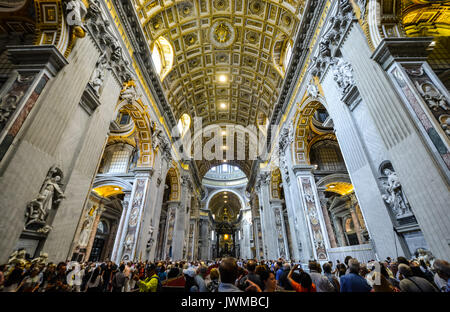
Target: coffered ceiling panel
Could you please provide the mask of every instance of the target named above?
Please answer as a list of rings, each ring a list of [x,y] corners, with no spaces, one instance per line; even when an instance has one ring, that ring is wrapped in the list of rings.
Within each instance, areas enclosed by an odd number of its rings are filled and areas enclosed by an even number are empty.
[[[142,0],[134,0],[137,12],[150,47],[161,35],[173,46],[174,56],[173,67],[163,79],[162,84],[169,102],[177,119],[185,112],[192,117],[203,117],[203,126],[220,123],[231,123],[244,126],[256,124],[260,116],[270,117],[282,85],[284,72],[281,61],[287,43],[294,40],[305,0],[277,1],[247,0],[190,0],[186,1]],[[245,172],[251,167],[251,163],[240,166]],[[203,174],[212,165],[204,165]]]

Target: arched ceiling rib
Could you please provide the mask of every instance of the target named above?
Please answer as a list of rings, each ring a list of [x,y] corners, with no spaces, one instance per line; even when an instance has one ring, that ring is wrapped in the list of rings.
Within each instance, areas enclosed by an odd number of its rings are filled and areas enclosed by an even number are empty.
[[[238,217],[241,207],[241,203],[237,195],[231,192],[224,191],[218,193],[212,197],[209,203],[209,208],[214,216],[215,214],[215,221],[223,221],[225,216],[228,217],[228,221],[234,221]]]

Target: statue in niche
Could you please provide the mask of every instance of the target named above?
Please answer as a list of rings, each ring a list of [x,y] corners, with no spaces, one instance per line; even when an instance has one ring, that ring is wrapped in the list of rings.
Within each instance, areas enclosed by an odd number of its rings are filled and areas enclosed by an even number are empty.
[[[89,212],[83,224],[83,226],[78,243],[80,247],[86,247],[88,243],[92,227],[93,221],[94,223],[94,218],[95,218],[93,213]]]
[[[8,262],[8,267],[20,266],[24,266],[27,262],[26,258],[25,260],[26,254],[26,250],[24,249],[19,249],[21,250],[14,251],[10,256]]]
[[[319,93],[318,87],[312,82],[310,82],[307,87],[307,92],[309,96],[313,98],[317,98]]]
[[[439,108],[439,107],[445,111],[448,111],[450,108],[444,95],[439,92],[435,87],[434,85],[428,82],[423,83],[421,84],[420,85],[418,81],[415,81],[417,87],[422,96],[429,108],[435,111]]]
[[[125,243],[124,246],[125,250],[131,250],[134,242],[134,235],[132,234],[128,234],[125,239]]]
[[[153,224],[153,222],[151,219],[148,233],[149,235],[149,240],[147,242],[146,249],[148,252],[151,251],[151,250],[154,240],[152,236],[155,228],[152,224]]]
[[[401,184],[397,175],[394,171],[388,168],[386,168],[382,171],[387,178],[387,182],[383,183],[387,194],[383,195],[383,199],[389,206],[397,218],[402,217],[408,214],[411,214],[411,212],[408,201],[403,193]]]
[[[84,28],[82,19],[87,15],[87,9],[85,5],[82,0],[69,0],[66,5],[66,21],[69,26],[74,26],[74,34],[78,37],[84,37],[85,33],[85,29]]]
[[[64,193],[62,190],[62,185],[61,181],[62,177],[62,171],[54,165],[50,169],[38,195],[35,199],[28,203],[25,215],[26,220],[25,223],[25,229],[32,230],[42,233],[48,233],[51,229],[50,225],[46,224],[48,215],[52,209],[56,209],[62,199],[65,198]]]
[[[139,97],[136,90],[136,85],[134,81],[132,80],[128,81],[123,83],[123,88],[120,93],[120,98],[127,101],[130,104],[134,101]]]
[[[106,50],[100,57],[96,64],[96,67],[91,77],[91,79],[89,83],[92,87],[98,96],[99,96],[100,89],[104,82],[105,76],[105,71],[108,66],[108,63],[106,55]]]
[[[32,264],[37,265],[46,265],[46,264],[48,260],[48,254],[44,252],[41,252],[39,256],[31,261]]]

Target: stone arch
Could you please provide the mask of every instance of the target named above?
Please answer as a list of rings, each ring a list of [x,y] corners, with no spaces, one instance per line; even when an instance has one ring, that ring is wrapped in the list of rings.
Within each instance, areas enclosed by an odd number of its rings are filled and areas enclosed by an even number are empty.
[[[131,101],[125,100],[119,100],[115,112],[115,117],[121,111],[125,111],[129,114],[133,121],[135,125],[135,130],[138,134],[139,149],[140,153],[139,158],[137,163],[137,167],[151,167],[154,162],[154,152],[152,148],[151,131],[151,120],[149,115],[142,101],[140,99]]]
[[[132,190],[133,185],[129,182],[123,179],[117,177],[111,176],[107,176],[103,177],[97,177],[94,182],[92,187],[93,189],[104,186],[117,186],[121,188],[123,192],[127,192],[127,191],[131,192]]]
[[[206,207],[209,207],[211,199],[217,194],[220,193],[224,192],[228,192],[232,193],[238,197],[241,204],[241,208],[243,208],[245,207],[245,203],[244,199],[241,194],[234,189],[230,188],[220,188],[222,189],[218,189],[208,194],[206,201]]]
[[[294,165],[301,164],[309,164],[308,147],[308,139],[312,128],[315,129],[317,128],[312,125],[312,118],[316,110],[323,106],[327,110],[327,105],[325,100],[320,94],[316,97],[308,97],[300,104],[299,104],[293,119],[294,131],[294,139],[292,151],[292,159]],[[330,134],[326,134],[326,135],[330,136]],[[331,136],[335,137],[334,134]],[[327,133],[325,132],[321,134]]]

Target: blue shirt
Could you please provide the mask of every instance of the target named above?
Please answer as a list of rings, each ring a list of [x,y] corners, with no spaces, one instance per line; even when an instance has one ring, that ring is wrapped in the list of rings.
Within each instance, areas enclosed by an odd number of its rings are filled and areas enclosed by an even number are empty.
[[[230,283],[220,283],[218,288],[218,292],[242,292],[242,290],[241,290],[234,285]]]
[[[364,278],[358,275],[353,273],[349,273],[340,277],[340,292],[370,292],[371,288],[367,282]]]
[[[284,271],[282,269],[278,269],[276,273],[276,279],[278,282],[281,276]]]

